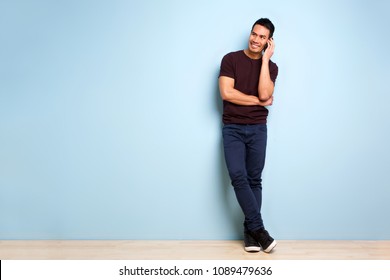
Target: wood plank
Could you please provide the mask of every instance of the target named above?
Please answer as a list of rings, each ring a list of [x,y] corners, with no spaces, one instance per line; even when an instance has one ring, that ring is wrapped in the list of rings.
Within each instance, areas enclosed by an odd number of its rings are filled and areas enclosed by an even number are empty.
[[[291,240],[278,241],[278,245],[270,255],[263,252],[257,253],[248,253],[244,251],[242,241],[236,240],[216,240],[212,241],[186,240],[172,241],[144,240],[93,240],[46,240],[24,241],[20,240],[10,241],[2,240],[0,244],[0,260],[69,260],[161,260],[255,260],[259,259],[270,260],[390,260],[390,240],[376,241],[342,240],[334,241],[328,240],[324,241],[304,240],[295,241]]]

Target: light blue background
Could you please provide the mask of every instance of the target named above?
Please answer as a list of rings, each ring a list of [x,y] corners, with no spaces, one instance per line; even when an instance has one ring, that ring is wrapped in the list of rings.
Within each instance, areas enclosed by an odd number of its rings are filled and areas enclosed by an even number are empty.
[[[276,239],[390,239],[390,233],[390,172],[389,49],[390,6],[387,1],[260,1],[256,0],[138,1],[54,1],[2,0],[0,7],[0,239],[241,239],[242,217],[226,172],[221,144],[221,103],[218,91],[217,79],[221,58],[228,52],[245,48],[252,23],[260,17],[268,17],[274,22],[276,49],[273,59],[279,66],[274,105],[270,109],[267,160],[264,176],[264,200],[263,213],[266,226]]]

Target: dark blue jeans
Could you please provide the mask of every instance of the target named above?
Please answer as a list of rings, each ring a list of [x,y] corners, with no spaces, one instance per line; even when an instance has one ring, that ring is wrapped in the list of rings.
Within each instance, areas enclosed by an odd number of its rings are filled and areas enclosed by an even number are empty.
[[[264,228],[263,220],[261,216],[262,194],[262,181],[261,177],[265,162],[267,138],[267,124],[261,124],[249,125],[227,124],[223,128],[223,139],[225,158],[226,163],[230,178],[239,204],[245,216],[244,226],[246,230],[252,231]]]

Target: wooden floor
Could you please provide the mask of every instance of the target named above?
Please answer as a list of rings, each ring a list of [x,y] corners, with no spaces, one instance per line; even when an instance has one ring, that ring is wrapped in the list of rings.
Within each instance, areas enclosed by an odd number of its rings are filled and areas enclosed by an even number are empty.
[[[263,252],[255,253],[248,253],[244,251],[242,241],[143,241],[139,240],[135,241],[124,240],[122,241],[0,241],[0,260],[7,260],[255,260],[259,259],[268,260],[390,260],[390,240],[382,241],[278,241],[278,245],[270,255]]]

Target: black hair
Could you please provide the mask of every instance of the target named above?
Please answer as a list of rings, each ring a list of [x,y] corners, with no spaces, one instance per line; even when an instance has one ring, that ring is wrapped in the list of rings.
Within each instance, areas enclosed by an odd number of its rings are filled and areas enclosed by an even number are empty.
[[[275,28],[272,22],[267,18],[263,18],[259,19],[253,24],[252,29],[252,31],[256,24],[263,26],[269,30],[270,32],[269,38],[272,38]]]

